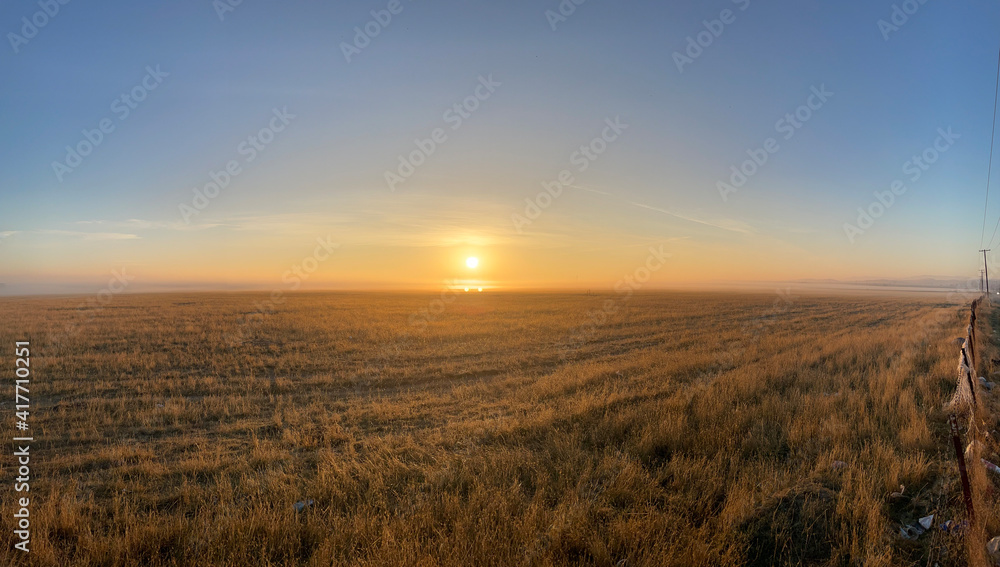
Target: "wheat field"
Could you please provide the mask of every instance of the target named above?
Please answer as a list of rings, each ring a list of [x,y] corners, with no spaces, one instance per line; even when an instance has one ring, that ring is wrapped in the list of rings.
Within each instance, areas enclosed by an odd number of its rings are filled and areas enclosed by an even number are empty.
[[[899,527],[933,512],[936,523],[965,518],[945,407],[955,388],[958,336],[964,335],[969,306],[932,297],[845,296],[663,292],[633,296],[492,292],[442,297],[437,294],[298,293],[271,305],[263,293],[124,294],[103,305],[82,304],[79,297],[0,298],[0,337],[12,381],[14,341],[31,340],[34,374],[31,386],[32,480],[31,553],[13,551],[14,518],[4,513],[2,564],[95,566],[242,565],[381,566],[961,565],[982,562],[981,539],[1000,530],[990,499],[994,480],[976,476],[977,533],[962,537],[934,529],[912,541],[899,536]],[[994,311],[980,313],[982,375],[992,371]],[[2,459],[3,479],[15,477],[13,458]],[[14,510],[15,492],[4,489],[3,510]],[[13,414],[13,393],[0,403],[6,417]],[[8,437],[16,437],[11,416],[4,421]]]

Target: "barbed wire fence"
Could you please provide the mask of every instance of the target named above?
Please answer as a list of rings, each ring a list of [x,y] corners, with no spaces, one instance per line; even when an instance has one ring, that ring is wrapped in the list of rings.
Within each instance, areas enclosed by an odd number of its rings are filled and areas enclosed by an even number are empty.
[[[990,464],[982,458],[983,441],[990,435],[983,427],[986,409],[979,387],[988,388],[986,380],[978,377],[978,370],[982,361],[977,352],[978,347],[976,324],[979,311],[987,297],[982,295],[971,302],[966,335],[962,341],[957,369],[956,389],[951,399],[945,406],[949,414],[949,428],[958,466],[965,507],[970,528],[976,527],[976,517],[975,500],[973,493],[973,479],[977,476],[985,478],[985,472]],[[968,543],[972,545],[979,543],[977,538],[971,538]],[[964,422],[965,429],[964,441],[960,425]]]

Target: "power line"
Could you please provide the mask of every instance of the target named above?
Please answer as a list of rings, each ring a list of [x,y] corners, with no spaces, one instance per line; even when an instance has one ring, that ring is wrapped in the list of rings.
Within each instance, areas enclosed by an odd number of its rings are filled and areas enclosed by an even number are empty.
[[[989,249],[984,249],[979,251],[983,253],[984,262],[984,266],[986,275],[986,283],[985,281],[986,289],[986,293],[988,297],[989,293],[989,289],[988,270],[988,266],[986,253],[992,250]]]
[[[981,246],[985,232],[986,220],[988,206],[989,188],[990,184],[992,165],[992,158],[994,145],[998,94],[1000,91],[1000,51],[998,51],[997,72],[997,76],[995,88],[994,111],[991,132],[991,141],[988,168],[988,175],[986,187],[986,203],[984,206],[984,213],[983,230],[981,233]],[[1000,215],[996,223],[989,246],[991,248],[997,232],[997,228],[1000,227]]]

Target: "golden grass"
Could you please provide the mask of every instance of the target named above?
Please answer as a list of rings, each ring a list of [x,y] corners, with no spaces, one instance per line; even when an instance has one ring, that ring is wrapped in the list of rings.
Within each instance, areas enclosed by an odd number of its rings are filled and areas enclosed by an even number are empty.
[[[423,329],[408,322],[434,295],[298,294],[267,315],[253,316],[255,294],[126,295],[89,314],[79,311],[80,298],[0,299],[0,340],[13,370],[13,341],[31,338],[36,367],[32,387],[32,551],[27,558],[12,549],[14,490],[3,488],[0,563],[40,565],[359,565],[363,566],[566,565],[959,565],[984,561],[978,550],[967,558],[962,539],[935,529],[912,542],[899,537],[899,525],[934,512],[936,523],[965,517],[944,406],[954,390],[958,351],[952,339],[964,334],[967,307],[929,299],[668,293],[635,295],[576,347],[573,338],[607,297],[578,294],[462,294]],[[975,482],[981,518],[977,544],[1000,529],[991,501],[992,480],[977,472]],[[981,359],[988,361],[998,351],[986,331],[998,314],[983,310]],[[996,423],[986,408],[978,416],[990,432]],[[3,459],[2,478],[14,477],[11,457]],[[297,514],[292,505],[308,498],[316,503]],[[906,498],[889,498],[903,484]]]

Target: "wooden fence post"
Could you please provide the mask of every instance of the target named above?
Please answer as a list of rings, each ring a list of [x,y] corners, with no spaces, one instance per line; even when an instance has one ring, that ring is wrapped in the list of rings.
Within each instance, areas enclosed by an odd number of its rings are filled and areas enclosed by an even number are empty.
[[[975,373],[977,373],[976,368],[976,356],[974,342],[974,329],[972,324],[970,324],[967,329],[967,335],[966,339],[967,345],[969,351],[970,363],[970,369]]]
[[[967,370],[964,371],[966,380],[968,384],[974,407],[978,405],[975,383],[979,380],[974,380],[972,376],[973,372],[967,349],[963,348],[961,352],[962,361]],[[967,337],[966,341],[968,341]]]
[[[970,525],[974,523],[975,517],[972,498],[971,491],[962,444],[955,415],[951,414],[949,417],[952,438],[958,462],[965,504],[967,509]]]

